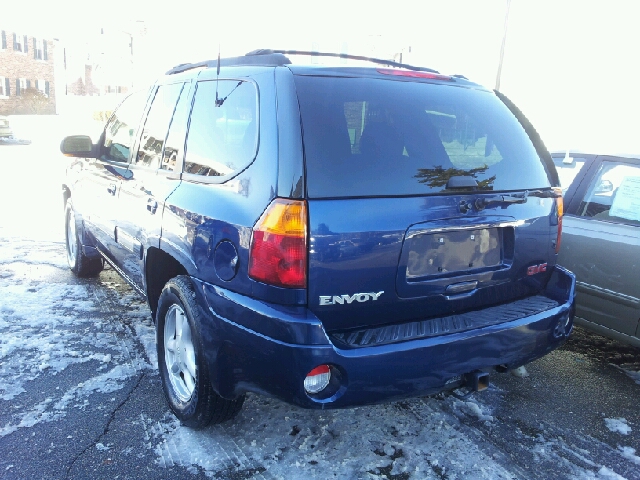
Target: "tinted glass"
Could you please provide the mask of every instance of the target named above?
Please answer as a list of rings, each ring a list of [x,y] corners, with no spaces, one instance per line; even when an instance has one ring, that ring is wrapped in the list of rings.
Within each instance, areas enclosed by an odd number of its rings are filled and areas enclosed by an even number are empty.
[[[443,192],[451,176],[470,176],[476,180],[480,190],[517,190],[549,187],[550,183],[542,163],[525,131],[504,104],[491,93],[474,89],[424,83],[364,78],[348,78],[295,76],[302,118],[308,194],[312,197],[391,195],[410,195]]]
[[[255,156],[257,144],[257,94],[255,86],[249,82],[221,80],[198,82],[193,108],[190,119],[186,148],[184,172],[213,177],[228,177],[247,166]],[[218,100],[223,104],[216,107],[216,87]]]
[[[128,162],[129,158],[130,149],[135,139],[136,131],[142,115],[146,101],[147,95],[147,91],[143,92],[136,92],[127,97],[116,110],[107,124],[105,128],[105,139],[101,157],[104,160],[123,162]]]
[[[160,164],[160,160],[167,131],[179,96],[183,87],[182,83],[166,85],[158,87],[150,109],[146,119],[141,137],[137,156],[134,162],[138,165],[156,169]]]
[[[161,169],[174,171],[184,148],[186,130],[189,112],[191,104],[189,100],[189,86],[187,84],[182,91],[171,122],[165,144]]]
[[[607,221],[612,221],[634,225],[640,225],[640,166],[627,164],[612,163],[606,162],[601,167],[591,184],[579,208],[579,215]]]

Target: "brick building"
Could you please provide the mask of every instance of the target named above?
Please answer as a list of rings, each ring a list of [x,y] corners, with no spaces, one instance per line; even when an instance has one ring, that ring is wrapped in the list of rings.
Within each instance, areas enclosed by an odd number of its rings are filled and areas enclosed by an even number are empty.
[[[54,42],[41,37],[27,35],[23,32],[1,29],[0,60],[0,114],[39,113],[55,113],[56,109],[54,82]]]

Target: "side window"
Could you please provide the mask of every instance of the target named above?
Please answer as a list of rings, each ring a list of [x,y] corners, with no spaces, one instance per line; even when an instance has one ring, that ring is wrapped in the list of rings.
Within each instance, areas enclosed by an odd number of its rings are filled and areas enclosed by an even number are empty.
[[[256,153],[258,132],[257,113],[257,90],[251,82],[232,80],[198,82],[193,108],[190,119],[186,147],[184,173],[215,177],[227,177],[246,167],[254,158]],[[218,106],[216,106],[216,86],[217,90]]]
[[[605,162],[592,182],[579,208],[579,216],[596,218],[601,220],[612,221],[633,225],[640,225],[640,166],[625,164]]]
[[[159,167],[164,143],[168,128],[177,102],[183,87],[182,82],[177,84],[163,85],[157,89],[154,99],[144,124],[137,155],[133,162],[137,165],[155,169]]]
[[[145,106],[147,91],[142,92],[136,92],[127,97],[116,110],[105,127],[105,137],[101,159],[109,161],[128,162],[130,149],[134,142],[136,131]]]
[[[563,193],[566,193],[571,184],[585,164],[586,159],[577,157],[566,156],[562,157],[553,157],[554,164],[556,168],[559,177],[560,183]]]
[[[160,167],[164,170],[174,171],[181,155],[184,149],[185,138],[189,112],[191,105],[188,85],[186,85],[181,94],[172,119],[164,148],[162,161]]]

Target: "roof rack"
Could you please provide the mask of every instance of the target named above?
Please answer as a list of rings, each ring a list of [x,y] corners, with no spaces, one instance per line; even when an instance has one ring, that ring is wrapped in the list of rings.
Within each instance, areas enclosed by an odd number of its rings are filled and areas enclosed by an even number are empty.
[[[220,66],[262,65],[271,66],[281,66],[291,64],[291,62],[286,55],[296,55],[311,56],[330,57],[371,62],[371,63],[417,71],[436,73],[440,73],[436,70],[424,67],[419,67],[378,58],[362,56],[324,52],[289,50],[258,49],[250,52],[243,56],[209,60],[197,63],[181,64],[174,67],[165,73],[168,75],[180,73],[191,69],[200,68],[210,68]]]
[[[254,65],[280,66],[290,64],[292,63],[287,57],[278,53],[273,54],[267,54],[259,56],[251,56],[248,54],[244,56],[224,58],[220,59],[219,62],[220,67],[227,66]],[[168,75],[180,73],[191,69],[200,68],[208,68],[217,67],[218,63],[218,58],[206,61],[195,63],[177,65],[165,73]]]
[[[438,71],[425,67],[419,67],[389,60],[372,57],[354,55],[341,53],[320,52],[312,51],[286,50],[279,50],[262,49],[258,50],[255,50],[246,54],[247,56],[252,55],[270,55],[274,54],[293,55],[328,57],[365,61],[373,63],[416,71],[422,71],[432,73],[439,73]]]

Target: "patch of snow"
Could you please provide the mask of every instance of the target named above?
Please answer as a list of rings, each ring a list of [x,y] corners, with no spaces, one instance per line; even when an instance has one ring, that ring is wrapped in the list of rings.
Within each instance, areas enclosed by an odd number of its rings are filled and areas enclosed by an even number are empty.
[[[608,480],[626,480],[626,478],[620,475],[615,472],[604,466],[598,471],[598,477],[599,479]]]
[[[618,447],[621,452],[623,457],[631,461],[637,465],[640,465],[640,457],[635,455],[636,451],[634,448],[630,447]]]
[[[622,369],[624,372],[626,374],[632,379],[639,385],[640,385],[640,371],[634,371],[630,370]]]
[[[429,478],[447,473],[448,478],[509,479],[513,476],[480,448],[476,442],[460,431],[457,418],[444,412],[436,399],[416,399],[398,404],[390,404],[343,410],[320,411],[302,410],[271,399],[249,395],[241,413],[231,422],[196,431],[183,427],[173,416],[152,423],[145,419],[150,448],[156,453],[158,465],[165,467],[180,465],[187,468],[200,467],[209,476],[231,477],[255,469],[267,469],[272,478],[291,478],[292,469],[296,469],[296,478],[384,478],[389,475],[406,475],[412,478]]]
[[[489,422],[494,420],[493,416],[484,413],[480,405],[472,400],[464,401],[458,400],[454,400],[454,406],[466,414],[477,418],[482,421]]]
[[[631,427],[627,425],[627,420],[623,418],[605,418],[605,424],[608,429],[613,432],[617,432],[623,435],[628,435],[631,431]]]
[[[112,448],[109,446],[105,446],[105,445],[101,443],[97,443],[95,446],[97,450],[102,451],[108,451]]]
[[[37,404],[25,405],[13,410],[0,428],[0,438],[20,429],[31,427],[39,423],[56,420],[67,414],[69,409],[86,407],[92,394],[113,392],[122,388],[129,379],[151,366],[137,351],[135,339],[126,334],[129,330],[124,323],[104,318],[100,309],[101,303],[89,286],[55,282],[64,274],[71,275],[66,264],[64,245],[44,242],[0,242],[0,348],[0,402],[13,400],[25,392],[28,384],[43,376],[55,376],[75,365],[95,363],[94,374],[77,385],[63,389],[56,387],[56,393]],[[47,257],[46,265],[39,256]]]

